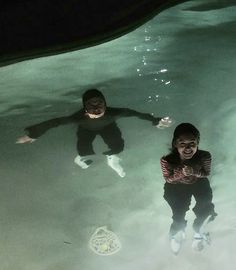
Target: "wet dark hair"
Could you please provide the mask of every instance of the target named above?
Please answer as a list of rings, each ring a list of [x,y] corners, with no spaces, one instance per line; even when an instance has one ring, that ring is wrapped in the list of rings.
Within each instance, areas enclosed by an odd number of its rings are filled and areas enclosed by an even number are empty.
[[[89,89],[83,94],[82,98],[83,104],[85,111],[86,111],[93,114],[99,114],[105,111],[106,109],[106,103],[104,95],[98,90],[96,89]]]
[[[165,158],[170,164],[173,168],[181,162],[178,151],[175,145],[178,138],[183,135],[192,135],[195,139],[196,137],[198,144],[200,140],[200,133],[198,129],[196,127],[189,123],[181,123],[175,128],[173,136],[171,149],[169,154],[165,156]]]
[[[85,108],[85,105],[88,100],[96,97],[102,99],[106,105],[105,97],[104,96],[99,90],[95,89],[90,89],[86,91],[85,91],[82,97],[83,105]]]

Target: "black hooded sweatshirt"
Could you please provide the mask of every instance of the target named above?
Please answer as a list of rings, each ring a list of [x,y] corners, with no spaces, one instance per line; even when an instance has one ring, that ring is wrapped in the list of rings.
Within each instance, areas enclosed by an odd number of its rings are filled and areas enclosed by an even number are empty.
[[[29,127],[25,128],[30,138],[37,138],[44,134],[48,129],[56,127],[60,125],[64,125],[70,123],[78,123],[78,130],[88,130],[92,131],[97,132],[101,130],[107,126],[113,124],[118,119],[122,117],[130,117],[134,116],[144,120],[152,121],[153,125],[157,125],[161,118],[155,118],[150,114],[146,113],[142,113],[126,108],[116,108],[106,107],[106,101],[104,96],[99,90],[95,89],[89,89],[83,94],[82,99],[84,108],[73,114],[69,116],[52,119]],[[95,97],[103,100],[105,112],[104,115],[98,118],[91,118],[87,115],[86,110],[86,103],[90,100]]]
[[[56,118],[46,121],[40,123],[26,128],[25,129],[27,132],[29,137],[35,139],[43,135],[48,129],[71,123],[75,123],[78,124],[78,129],[81,129],[93,131],[97,131],[101,130],[105,127],[113,123],[118,119],[124,117],[132,117],[134,116],[140,119],[151,121],[153,125],[157,125],[162,118],[152,116],[151,114],[138,112],[127,108],[118,108],[106,107],[106,111],[105,111],[104,115],[98,118],[89,118],[84,108],[73,114],[69,116]]]

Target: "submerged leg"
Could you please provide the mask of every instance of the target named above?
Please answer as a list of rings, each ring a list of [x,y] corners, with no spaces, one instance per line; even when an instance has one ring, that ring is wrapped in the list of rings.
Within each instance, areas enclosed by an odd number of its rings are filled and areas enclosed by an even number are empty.
[[[192,246],[192,248],[196,251],[200,251],[204,248],[206,244],[210,245],[210,234],[207,229],[207,225],[209,222],[214,220],[217,215],[214,210],[214,205],[212,202],[212,190],[210,186],[209,180],[206,178],[204,178],[195,183],[195,187],[193,191],[193,195],[194,195],[196,201],[196,205],[194,206],[193,210],[196,216],[196,218],[193,223],[194,235]]]
[[[189,210],[189,206],[191,202],[191,193],[189,192],[189,188],[187,185],[183,184],[175,184],[165,183],[164,190],[164,198],[167,202],[171,208],[172,212],[172,216],[173,222],[171,225],[170,230],[170,235],[173,235],[177,233],[177,232],[185,229],[187,222],[185,219],[186,212]]]
[[[81,129],[79,129],[77,133],[77,150],[78,154],[74,160],[74,162],[78,165],[83,169],[87,169],[90,165],[93,162],[86,156],[90,155],[93,155],[94,153],[92,143],[96,136],[96,134],[94,131],[90,131]]]
[[[172,252],[176,255],[178,254],[181,248],[182,244],[185,239],[185,229],[187,222],[185,219],[186,212],[188,211],[191,200],[191,193],[189,192],[189,188],[187,185],[181,184],[173,184],[165,183],[164,190],[164,196],[165,200],[166,200],[171,208],[172,212],[172,217],[173,221],[170,227],[169,234],[171,248]]]
[[[99,133],[107,146],[108,146],[109,150],[104,152],[105,155],[114,155],[119,153],[123,151],[124,147],[124,141],[120,130],[116,124],[117,123],[113,123],[113,124],[107,126],[101,131]]]
[[[195,218],[193,225],[193,228],[196,233],[199,233],[204,222],[208,219],[207,223],[214,220],[214,219],[217,215],[214,210],[214,205],[212,202],[212,198],[213,198],[212,194],[212,190],[210,186],[209,180],[206,178],[204,178],[195,183],[195,186],[193,191],[193,195],[196,201],[196,205],[194,206],[193,210],[196,216],[196,220]]]
[[[106,144],[109,148],[111,150],[109,150],[103,153],[107,156],[107,162],[108,166],[112,168],[120,177],[125,177],[125,173],[123,168],[120,163],[121,159],[115,154],[117,154],[123,151],[124,147],[124,141],[120,130],[116,124],[117,123],[114,123],[106,127],[101,131],[99,133]]]

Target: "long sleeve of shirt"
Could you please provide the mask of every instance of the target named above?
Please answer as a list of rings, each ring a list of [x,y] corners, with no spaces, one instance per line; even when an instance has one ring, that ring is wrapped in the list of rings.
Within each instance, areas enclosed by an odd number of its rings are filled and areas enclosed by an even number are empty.
[[[61,117],[48,120],[25,128],[25,130],[30,138],[34,138],[35,139],[39,137],[48,131],[49,129],[57,127],[61,125],[64,125],[69,124],[74,122],[78,122],[80,118],[80,113],[81,113],[80,111],[76,113],[69,116]]]
[[[195,175],[199,178],[203,178],[209,176],[211,171],[211,161],[212,159],[210,153],[206,151],[204,151],[204,154],[201,160],[202,162],[201,166],[200,168],[196,168],[195,173]]]
[[[131,116],[137,117],[141,119],[149,121],[153,123],[153,125],[157,125],[161,118],[155,117],[148,113],[143,113],[133,110],[126,108],[115,108],[107,107],[105,114],[101,117],[94,119],[88,117],[85,113],[84,109],[83,109],[69,116],[54,118],[29,127],[25,128],[29,137],[35,139],[46,133],[49,129],[57,127],[61,125],[69,124],[70,123],[77,123],[79,128],[89,130],[94,130],[94,131],[103,129],[104,127],[109,125],[113,123],[118,119],[124,117],[133,117]]]
[[[183,171],[184,164],[180,164],[180,165],[174,167],[169,164],[165,157],[161,158],[161,167],[163,176],[166,181],[166,182],[174,184],[178,183],[191,184],[197,181],[198,178],[202,178],[206,177],[210,175],[211,163],[211,156],[209,152],[201,150],[200,149],[196,159],[194,157],[192,162],[190,161],[188,166],[191,166],[193,169],[193,174],[189,176],[184,176]]]
[[[116,111],[118,115],[118,118],[125,117],[136,117],[140,119],[149,121],[156,125],[157,125],[162,118],[160,117],[155,117],[149,113],[144,113],[140,112],[127,108],[115,108]]]

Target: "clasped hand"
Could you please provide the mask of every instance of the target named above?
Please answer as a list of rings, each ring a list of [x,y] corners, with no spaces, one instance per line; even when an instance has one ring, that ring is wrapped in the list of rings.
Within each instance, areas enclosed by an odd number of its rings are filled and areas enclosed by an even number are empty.
[[[185,176],[189,176],[194,175],[194,171],[192,167],[184,165],[183,169],[182,170],[182,171]]]

